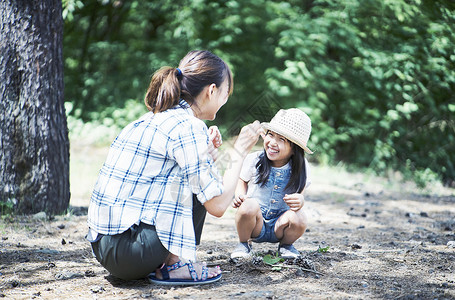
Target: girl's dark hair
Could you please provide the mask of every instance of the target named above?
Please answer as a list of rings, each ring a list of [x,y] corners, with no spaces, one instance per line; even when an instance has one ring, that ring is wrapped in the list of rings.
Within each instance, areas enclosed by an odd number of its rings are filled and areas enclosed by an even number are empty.
[[[291,174],[290,179],[285,188],[285,191],[289,193],[302,192],[306,184],[307,175],[305,166],[304,151],[302,148],[291,142],[294,153],[291,158]],[[264,152],[260,154],[258,163],[256,164],[257,174],[256,183],[262,187],[267,183],[270,173],[272,167],[272,163],[268,158],[264,149]]]
[[[149,87],[145,96],[145,103],[148,109],[156,113],[164,111],[177,105],[182,98],[191,105],[195,104],[195,99],[205,87],[213,83],[218,87],[227,79],[229,88],[229,96],[233,92],[233,80],[231,70],[225,62],[217,56],[210,52],[205,51],[190,51],[180,62],[178,68],[167,67],[163,67],[153,74]]]

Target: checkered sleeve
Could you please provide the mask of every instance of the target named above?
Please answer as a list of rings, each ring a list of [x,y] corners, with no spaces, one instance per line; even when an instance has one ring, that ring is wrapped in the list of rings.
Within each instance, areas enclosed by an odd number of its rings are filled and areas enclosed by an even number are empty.
[[[208,146],[209,140],[207,126],[200,120],[194,119],[185,129],[179,132],[172,145],[172,151],[173,157],[182,170],[184,180],[188,182],[191,192],[197,195],[198,199],[202,204],[216,196],[221,195],[223,191],[222,179],[208,151]]]

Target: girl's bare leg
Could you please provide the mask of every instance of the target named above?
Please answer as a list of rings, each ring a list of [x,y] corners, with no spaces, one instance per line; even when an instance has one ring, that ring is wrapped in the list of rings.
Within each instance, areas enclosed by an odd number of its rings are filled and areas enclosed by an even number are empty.
[[[276,237],[280,240],[280,244],[285,244],[289,245],[292,244],[299,238],[303,235],[307,227],[307,218],[305,213],[301,209],[296,212],[291,210],[286,211],[283,215],[282,214],[275,224],[275,231]]]
[[[239,237],[239,242],[247,242],[250,238],[259,236],[263,225],[263,221],[261,212],[260,207],[256,200],[251,198],[247,198],[237,210],[236,214],[235,219],[236,226]]]

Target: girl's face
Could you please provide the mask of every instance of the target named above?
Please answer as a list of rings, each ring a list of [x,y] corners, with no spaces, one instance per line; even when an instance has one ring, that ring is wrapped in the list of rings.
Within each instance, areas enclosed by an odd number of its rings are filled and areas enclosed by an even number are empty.
[[[281,135],[269,130],[266,134],[264,138],[264,147],[266,154],[268,158],[272,163],[272,167],[281,167],[285,165],[290,159],[293,154],[293,150],[292,147],[291,142]]]

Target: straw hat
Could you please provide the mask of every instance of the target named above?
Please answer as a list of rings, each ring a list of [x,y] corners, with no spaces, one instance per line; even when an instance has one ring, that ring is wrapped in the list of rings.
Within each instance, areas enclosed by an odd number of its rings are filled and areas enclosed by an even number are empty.
[[[303,150],[309,154],[313,154],[313,152],[307,147],[307,143],[311,132],[311,121],[307,114],[300,110],[295,108],[291,108],[293,109],[279,110],[278,112],[272,119],[269,123],[266,122],[261,124],[265,130],[270,130],[279,134],[285,137],[289,140],[301,147]]]

